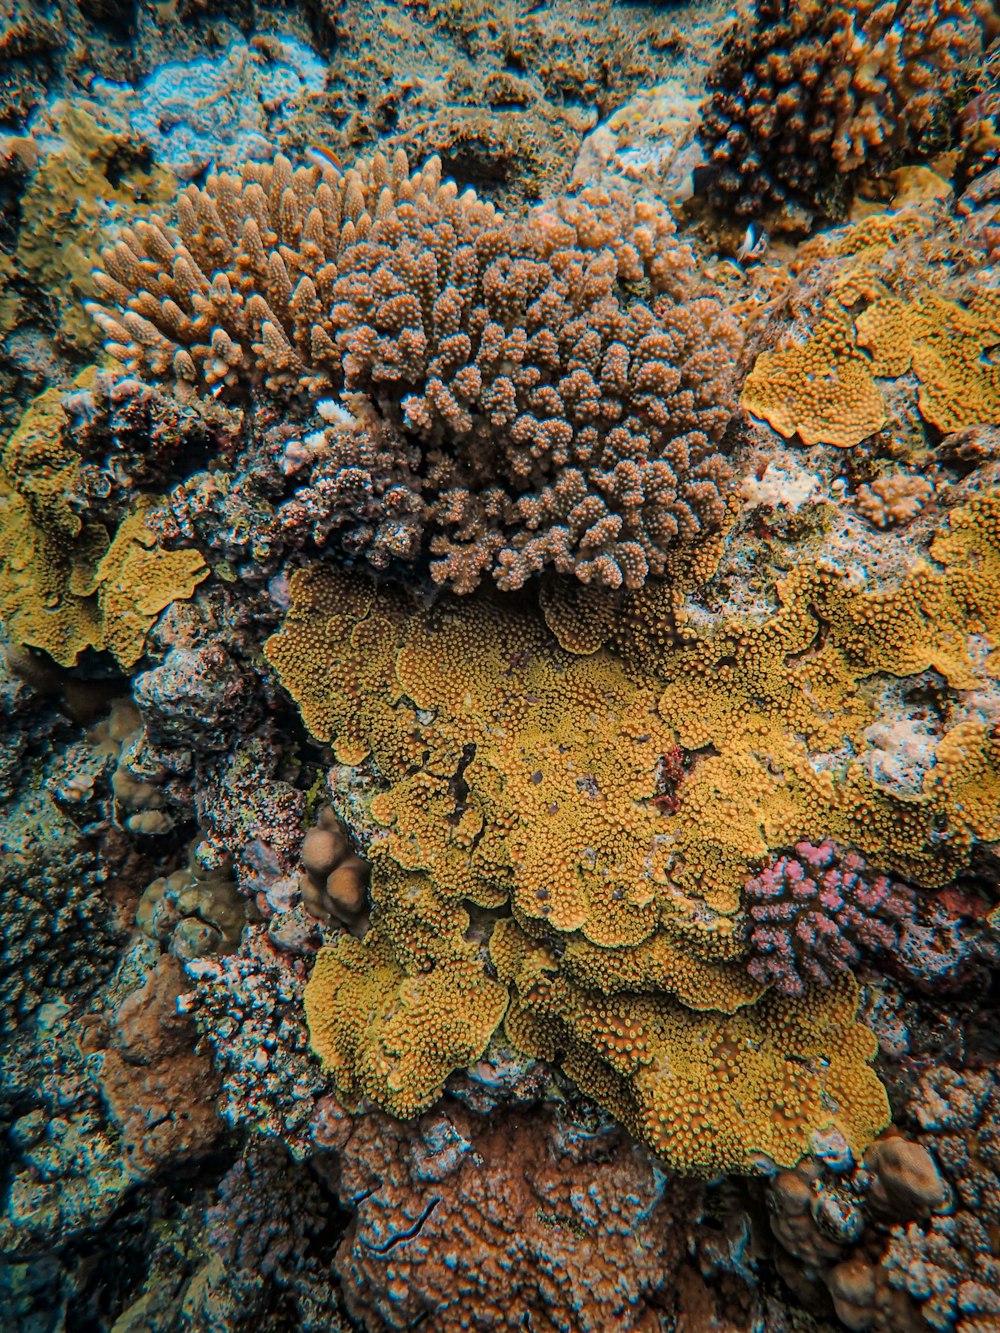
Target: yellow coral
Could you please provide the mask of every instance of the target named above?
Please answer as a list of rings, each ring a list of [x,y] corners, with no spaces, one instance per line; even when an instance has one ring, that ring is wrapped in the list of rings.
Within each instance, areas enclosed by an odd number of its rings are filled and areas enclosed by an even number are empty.
[[[492,934],[491,953],[500,977],[512,985],[514,994],[506,1020],[507,1032],[517,1045],[538,1057],[561,1062],[580,1087],[683,1172],[745,1171],[770,1161],[789,1166],[809,1151],[815,1132],[835,1126],[859,1156],[890,1117],[886,1094],[869,1064],[877,1045],[874,1034],[855,1021],[856,984],[847,976],[829,991],[810,994],[803,1003],[773,993],[729,1016],[694,1012],[664,995],[605,997],[572,984],[551,950],[531,940],[511,921],[503,921]]]
[[[863,682],[876,673],[940,670],[957,689],[979,683],[983,668],[969,652],[969,634],[1000,635],[1000,491],[956,511],[924,561],[892,592],[868,593],[829,571],[801,567],[779,587],[779,610],[762,625],[723,622],[708,635],[663,625],[670,593],[651,585],[622,599],[612,647],[593,646],[609,633],[604,604],[545,597],[547,608],[586,655],[559,646],[537,612],[504,604],[443,599],[428,609],[325,565],[294,574],[290,615],[265,650],[317,735],[356,760],[369,756],[386,784],[373,798],[373,926],[363,943],[342,942],[309,984],[312,1038],[343,1091],[375,1098],[396,1111],[424,1106],[463,1052],[483,1042],[498,1002],[476,940],[490,933],[471,906],[501,914],[490,943],[493,964],[511,988],[506,1030],[518,1045],[562,1061],[578,1083],[678,1167],[707,1171],[749,1167],[761,1154],[787,1164],[807,1149],[811,1134],[834,1123],[858,1149],[886,1118],[885,1100],[869,1067],[872,1039],[854,1024],[853,987],[800,1001],[766,996],[741,966],[740,889],[769,852],[817,832],[858,848],[875,864],[931,886],[963,870],[974,839],[1000,835],[1000,745],[982,729],[963,724],[944,737],[921,793],[907,799],[887,795],[858,761],[830,755],[858,753],[875,712]],[[689,770],[664,806],[660,800],[665,758],[679,743],[689,754]],[[460,1020],[449,1046],[423,1003],[453,1007]],[[411,1046],[398,1034],[414,1014]]]
[[[835,304],[827,309],[808,340],[773,352],[761,353],[744,385],[741,401],[746,410],[768,421],[785,439],[797,435],[807,445],[823,443],[845,448],[853,447],[885,425],[885,404],[872,376],[869,359],[856,347],[851,321]]]
[[[435,1101],[447,1074],[478,1059],[507,1008],[507,986],[487,976],[474,946],[466,940],[469,916],[444,898],[425,875],[410,875],[376,852],[375,893],[380,922],[361,942],[346,934],[319,953],[304,996],[312,1046],[345,1095],[368,1097],[399,1117],[415,1115]]]
[[[910,300],[892,294],[875,267],[885,248],[919,232],[903,215],[871,218],[811,250],[814,256],[859,257],[859,267],[838,279],[808,340],[775,351],[761,353],[745,383],[741,403],[752,414],[763,419],[787,439],[796,435],[807,445],[822,443],[843,447],[855,446],[886,423],[885,405],[876,378],[897,378],[912,369],[919,382],[918,405],[924,420],[945,434],[976,424],[1000,424],[1000,368],[985,355],[1000,342],[1000,292],[986,288],[965,307],[926,289]]]
[[[47,113],[52,122],[46,140],[55,144],[38,155],[38,140],[14,141],[12,147],[29,162],[38,158],[20,201],[21,215],[15,272],[49,295],[57,307],[60,336],[77,349],[91,348],[95,341],[95,329],[84,308],[84,301],[96,295],[93,271],[104,229],[116,205],[134,208],[135,203],[171,199],[177,187],[167,170],[143,166],[140,146],[121,126],[108,125],[105,110],[76,96],[72,102],[58,102]],[[15,323],[18,309],[12,301],[0,305],[0,327],[5,331]]]
[[[195,587],[210,572],[197,550],[164,551],[146,525],[146,517],[157,502],[156,497],[141,496],[112,537],[102,524],[84,524],[71,505],[79,474],[79,459],[66,440],[66,418],[58,391],[50,390],[33,400],[4,448],[0,482],[0,616],[14,642],[46,651],[61,666],[71,666],[86,648],[111,650],[122,667],[132,667],[142,653],[146,635],[157,615],[173,600],[192,596]],[[88,387],[93,375],[92,368],[76,378],[75,387]]]
[[[142,496],[119,526],[109,548],[95,570],[93,583],[98,596],[103,628],[103,643],[124,669],[133,666],[143,652],[146,635],[160,612],[173,601],[190,598],[195,588],[210,572],[199,551],[191,549],[169,551],[162,548],[146,524],[148,513],[156,504],[156,497]]]

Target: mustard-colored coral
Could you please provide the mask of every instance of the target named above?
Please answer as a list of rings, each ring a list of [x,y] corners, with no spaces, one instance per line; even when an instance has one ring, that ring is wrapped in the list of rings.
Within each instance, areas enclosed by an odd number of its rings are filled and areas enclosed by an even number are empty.
[[[886,419],[885,404],[872,376],[869,358],[857,348],[851,323],[845,312],[834,305],[827,309],[807,342],[760,354],[744,386],[741,403],[751,414],[764,418],[787,439],[797,434],[805,445],[824,443],[845,448],[853,447],[882,427]]]
[[[946,734],[920,794],[907,799],[886,794],[857,759],[875,712],[863,682],[877,673],[914,674],[934,665],[956,688],[971,688],[984,670],[969,652],[969,634],[1000,636],[1000,491],[956,511],[925,560],[892,592],[868,593],[831,572],[803,567],[781,584],[779,610],[761,625],[722,621],[712,633],[663,632],[664,589],[649,587],[624,599],[611,643],[600,605],[592,634],[579,599],[573,623],[587,656],[560,647],[537,612],[486,601],[418,605],[325,565],[292,576],[292,609],[265,651],[319,739],[333,742],[343,763],[369,759],[385,784],[371,800],[373,925],[362,943],[342,941],[310,982],[310,1021],[315,1045],[345,1095],[369,1095],[395,1111],[424,1105],[463,1053],[485,1041],[498,998],[472,972],[491,978],[486,942],[497,972],[510,988],[507,1035],[531,1051],[560,1059],[579,1084],[674,1164],[692,1170],[751,1169],[761,1154],[794,1163],[816,1131],[836,1125],[858,1151],[887,1117],[886,1101],[869,1069],[872,1039],[853,1022],[853,987],[799,1001],[766,997],[741,963],[740,887],[770,851],[821,831],[921,884],[940,884],[965,867],[974,840],[997,836],[1000,745],[981,725],[963,722]],[[678,745],[689,752],[689,771],[665,807],[659,799],[665,756]],[[450,1045],[423,1007],[437,997],[457,1015]],[[402,1012],[414,1013],[412,1047],[399,1045]]]
[[[877,379],[900,377],[912,369],[919,383],[917,402],[924,420],[945,434],[976,424],[1000,424],[1000,369],[986,354],[1000,342],[1000,291],[982,290],[966,305],[946,299],[929,288],[905,298],[893,293],[876,271],[888,242],[910,233],[901,219],[872,218],[842,234],[815,253],[840,259],[858,257],[858,267],[837,280],[815,326],[806,341],[760,354],[744,385],[740,403],[788,439],[797,436],[806,445],[821,443],[849,449],[885,425],[886,407]]]
[[[87,648],[110,650],[123,668],[131,667],[142,654],[145,638],[157,615],[173,600],[191,597],[195,587],[210,572],[198,550],[166,551],[145,524],[156,497],[140,496],[113,535],[100,523],[85,523],[71,505],[79,475],[79,458],[66,441],[67,420],[58,390],[50,390],[33,400],[3,450],[0,474],[0,617],[14,642],[46,651],[58,664],[70,667]],[[92,369],[78,377],[76,387],[86,387],[92,379]]]
[[[696,1013],[666,995],[601,995],[581,989],[568,979],[551,949],[530,939],[510,920],[495,929],[490,950],[500,976],[515,988],[506,1020],[507,1033],[518,1046],[550,1061],[560,1057],[567,1072],[637,1136],[655,1145],[678,1171],[698,1173],[745,1169],[755,1161],[784,1161],[807,1154],[823,1103],[850,1144],[866,1144],[883,1127],[889,1115],[884,1091],[868,1063],[877,1048],[874,1034],[854,1022],[857,986],[848,976],[830,991],[812,993],[800,1004],[774,993],[732,1015]]]
[[[44,291],[55,305],[61,338],[76,349],[89,349],[95,343],[95,330],[83,304],[97,293],[93,271],[106,226],[118,206],[134,208],[136,203],[170,199],[177,188],[169,173],[158,167],[146,169],[140,144],[119,125],[108,123],[106,110],[75,96],[72,102],[58,102],[45,113],[49,121],[33,139],[13,140],[10,148],[33,168],[20,202],[21,218],[18,243],[9,277],[25,281]],[[0,330],[6,331],[17,322],[17,303],[11,296],[0,301]],[[46,145],[39,155],[39,143]]]
[[[346,934],[332,948],[321,949],[305,992],[305,1005],[313,1047],[344,1093],[368,1097],[399,1117],[413,1116],[434,1103],[448,1074],[478,1059],[507,1009],[507,986],[487,976],[473,946],[464,939],[469,917],[443,901],[424,875],[407,876],[389,863],[378,877],[379,900],[386,905],[385,925],[371,929],[363,943]],[[393,947],[394,942],[406,941],[410,951]],[[421,949],[421,939],[433,949]]]

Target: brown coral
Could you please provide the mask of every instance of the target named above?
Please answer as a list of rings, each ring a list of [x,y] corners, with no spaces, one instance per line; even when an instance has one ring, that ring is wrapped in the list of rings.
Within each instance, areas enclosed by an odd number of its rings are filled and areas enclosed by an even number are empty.
[[[436,159],[412,176],[402,152],[390,164],[381,154],[342,175],[331,167],[293,168],[286,158],[217,177],[180,195],[177,231],[157,217],[135,223],[105,255],[99,284],[109,305],[91,307],[112,352],[134,372],[206,393],[280,395],[309,405],[326,395],[342,394],[351,411],[328,405],[329,428],[307,438],[310,478],[279,511],[286,533],[308,532],[320,544],[333,534],[377,566],[429,559],[433,579],[468,593],[486,576],[512,590],[548,566],[588,583],[633,587],[666,570],[671,549],[699,542],[722,527],[729,471],[718,445],[732,412],[731,374],[739,339],[735,325],[714,298],[658,302],[657,309],[623,300],[620,285],[643,279],[676,292],[687,260],[662,211],[596,190],[524,224],[504,219],[490,205],[442,180]]]
[[[964,65],[982,51],[992,32],[993,10],[988,0],[915,0],[903,4],[890,0],[756,0],[751,16],[735,24],[709,76],[710,95],[704,109],[704,134],[716,172],[710,191],[716,204],[741,216],[753,216],[780,205],[837,213],[843,207],[846,182],[861,170],[884,175],[900,157],[947,144],[949,99],[959,87]]]
[[[925,505],[934,496],[934,486],[927,478],[914,473],[893,473],[876,479],[870,484],[863,484],[858,487],[856,502],[858,510],[870,523],[881,528],[906,524],[922,511]]]
[[[658,1327],[674,1303],[673,1278],[684,1251],[687,1224],[698,1204],[692,1185],[661,1178],[643,1151],[609,1126],[577,1132],[550,1108],[533,1108],[530,1115],[507,1111],[484,1120],[451,1103],[406,1126],[375,1111],[346,1124],[338,1187],[343,1204],[358,1212],[339,1249],[336,1264],[351,1315],[374,1333],[430,1322],[441,1333],[531,1329],[538,1333],[557,1333],[565,1329],[635,1333]]]
[[[180,962],[172,955],[162,956],[142,986],[127,997],[116,1012],[108,1039],[93,1031],[86,1039],[88,1048],[94,1051],[100,1086],[110,1112],[122,1129],[129,1169],[139,1178],[146,1178],[165,1167],[212,1148],[223,1130],[215,1105],[220,1081],[207,1054],[196,1054],[194,1020],[177,1012],[177,999],[185,987]]]
[[[318,813],[316,825],[307,832],[303,840],[300,857],[304,873],[300,877],[300,889],[305,908],[313,917],[329,921],[333,916],[348,923],[355,922],[364,910],[370,868],[362,858],[351,852],[345,828],[329,806],[323,806]]]

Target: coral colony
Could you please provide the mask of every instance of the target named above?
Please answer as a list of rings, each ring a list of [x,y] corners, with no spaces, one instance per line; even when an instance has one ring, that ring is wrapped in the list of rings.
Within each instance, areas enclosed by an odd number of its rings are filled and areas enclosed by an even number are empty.
[[[1000,1309],[1000,16],[993,0],[683,0],[673,5],[318,0],[269,10],[246,3],[61,0],[0,17],[0,882],[0,1329],[110,1333],[460,1333],[761,1333],[998,1333]]]

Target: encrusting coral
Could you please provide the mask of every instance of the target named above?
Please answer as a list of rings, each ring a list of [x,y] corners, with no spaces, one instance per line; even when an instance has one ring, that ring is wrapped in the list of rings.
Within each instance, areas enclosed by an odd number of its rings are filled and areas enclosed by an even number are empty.
[[[623,283],[682,289],[685,257],[661,211],[595,191],[527,223],[506,219],[487,203],[441,179],[437,159],[412,175],[401,151],[390,162],[381,154],[343,174],[330,166],[293,168],[287,158],[209,177],[204,188],[189,186],[179,197],[176,229],[156,215],[123,230],[96,279],[107,304],[90,306],[113,354],[134,374],[240,403],[282,402],[304,419],[318,407],[327,426],[286,442],[279,467],[286,478],[308,467],[308,478],[278,510],[277,527],[287,543],[323,545],[332,537],[376,566],[429,560],[433,579],[467,593],[487,577],[512,590],[549,566],[587,582],[634,588],[665,569],[670,549],[715,534],[723,523],[729,468],[718,446],[734,408],[731,381],[739,340],[736,324],[713,296],[659,297],[654,307],[624,297]]]
[[[943,434],[978,424],[1000,424],[1000,371],[987,355],[1000,337],[1000,291],[990,288],[978,291],[965,306],[926,289],[913,300],[899,299],[884,282],[862,271],[839,280],[807,339],[761,353],[744,383],[740,404],[753,414],[764,419],[787,439],[796,436],[806,445],[822,443],[851,449],[886,425],[886,404],[876,379],[897,378],[912,370],[918,381],[917,403],[924,420]],[[863,225],[847,231],[841,243],[850,246],[853,232],[871,234]]]
[[[747,1169],[762,1155],[791,1164],[831,1122],[858,1151],[886,1120],[884,1097],[867,1062],[875,1046],[853,1021],[855,990],[849,975],[799,998],[763,991],[741,963],[739,887],[774,849],[792,845],[818,828],[887,869],[923,885],[941,884],[963,868],[976,840],[997,838],[998,744],[985,724],[964,720],[943,735],[922,792],[908,800],[880,789],[857,761],[832,772],[810,758],[858,741],[874,710],[861,684],[874,673],[916,674],[933,665],[956,688],[972,689],[980,678],[966,643],[970,633],[999,631],[1000,500],[993,492],[955,511],[922,564],[891,592],[866,593],[827,571],[802,566],[781,585],[779,612],[756,627],[725,621],[711,634],[673,641],[663,628],[665,590],[651,586],[627,598],[610,645],[580,656],[558,646],[538,614],[485,602],[442,602],[429,610],[326,565],[299,570],[291,580],[292,610],[265,650],[316,739],[331,743],[341,765],[371,761],[386,786],[371,798],[371,927],[362,941],[345,934],[319,956],[305,999],[314,1043],[341,1089],[408,1116],[431,1104],[450,1068],[475,1057],[504,1013],[511,1038],[537,1056],[561,1057],[580,1085],[675,1165],[691,1170]],[[678,748],[701,753],[688,772],[671,760]],[[506,914],[490,934],[482,912]],[[778,1087],[783,1113],[771,1114]]]
[[[146,522],[157,497],[140,495],[113,532],[103,522],[86,522],[71,504],[79,488],[80,457],[66,441],[67,416],[58,390],[48,390],[30,403],[2,452],[0,475],[0,614],[14,643],[44,650],[61,666],[71,666],[86,648],[109,649],[122,667],[132,667],[142,655],[147,633],[159,613],[175,599],[189,597],[209,571],[199,550],[165,550]],[[77,382],[85,386],[93,380],[93,372],[84,372]]]
[[[355,1119],[327,1113],[339,1149],[336,1185],[345,1207],[357,1208],[357,1220],[341,1242],[335,1262],[350,1313],[370,1333],[430,1324],[443,1332],[531,1329],[544,1333],[570,1329],[591,1333],[610,1328],[626,1333],[657,1327],[673,1302],[673,1279],[683,1254],[685,1228],[698,1203],[697,1185],[668,1177],[614,1125],[575,1126],[557,1109],[539,1106],[479,1117],[452,1103],[427,1113],[416,1123],[402,1124],[373,1109]]]
[[[950,102],[960,87],[965,66],[982,52],[997,24],[990,0],[874,0],[756,0],[750,14],[736,22],[710,74],[702,130],[715,173],[709,195],[720,208],[746,218],[780,206],[832,213],[842,211],[847,181],[858,173],[883,174],[903,158],[947,147],[952,128]]]

